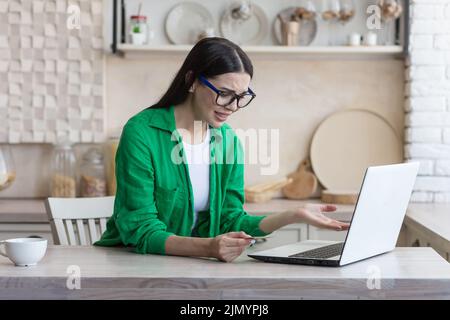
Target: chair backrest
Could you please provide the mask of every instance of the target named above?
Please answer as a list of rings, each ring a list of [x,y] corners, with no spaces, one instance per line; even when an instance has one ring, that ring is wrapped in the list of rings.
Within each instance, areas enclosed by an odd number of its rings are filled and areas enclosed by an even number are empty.
[[[107,197],[77,198],[55,198],[49,197],[45,202],[55,244],[66,245],[90,245],[99,239],[101,235],[106,229],[106,223],[108,218],[112,216],[115,196],[109,196]]]

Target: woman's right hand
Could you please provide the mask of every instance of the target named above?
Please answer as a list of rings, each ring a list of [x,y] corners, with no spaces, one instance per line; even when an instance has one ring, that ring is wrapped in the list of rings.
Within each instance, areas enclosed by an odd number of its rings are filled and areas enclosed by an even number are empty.
[[[245,232],[241,231],[242,232],[231,232],[219,235],[211,239],[210,247],[211,251],[211,256],[216,258],[224,262],[230,262],[239,257],[246,248],[250,244],[252,240],[251,236],[247,235]]]

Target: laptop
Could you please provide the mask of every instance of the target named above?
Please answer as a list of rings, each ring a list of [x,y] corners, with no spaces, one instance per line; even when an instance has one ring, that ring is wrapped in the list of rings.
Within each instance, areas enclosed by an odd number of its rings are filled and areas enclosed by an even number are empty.
[[[368,167],[365,173],[346,238],[344,242],[309,240],[248,254],[249,257],[267,262],[309,265],[334,266],[335,267],[342,266],[391,251],[395,248],[396,244],[408,205],[419,168],[419,162],[405,163]]]

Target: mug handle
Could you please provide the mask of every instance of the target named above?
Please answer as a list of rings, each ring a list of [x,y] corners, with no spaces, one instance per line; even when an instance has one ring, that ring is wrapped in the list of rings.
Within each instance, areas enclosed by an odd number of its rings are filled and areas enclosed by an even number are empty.
[[[6,243],[6,241],[0,241],[0,255],[7,257],[8,257],[6,253],[2,248],[2,245],[3,247]]]

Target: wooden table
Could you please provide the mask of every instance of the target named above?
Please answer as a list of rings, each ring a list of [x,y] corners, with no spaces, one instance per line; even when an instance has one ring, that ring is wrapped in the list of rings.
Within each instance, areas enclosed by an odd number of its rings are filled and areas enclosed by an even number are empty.
[[[408,209],[408,213],[405,217],[404,223],[407,232],[406,235],[412,234],[411,235],[410,239],[406,239],[405,246],[413,246],[415,241],[420,240],[419,246],[431,246],[450,262],[450,206],[447,204],[412,204]]]
[[[46,255],[36,267],[16,267],[7,259],[0,256],[0,299],[307,299],[311,298],[328,299],[395,299],[399,298],[414,299],[450,299],[450,265],[431,248],[397,248],[392,252],[339,268],[304,266],[266,263],[251,259],[244,254],[232,263],[224,263],[213,259],[150,255],[141,255],[131,252],[131,248],[121,248],[49,246]],[[255,249],[249,248],[247,253]],[[81,289],[76,289],[78,283]]]

